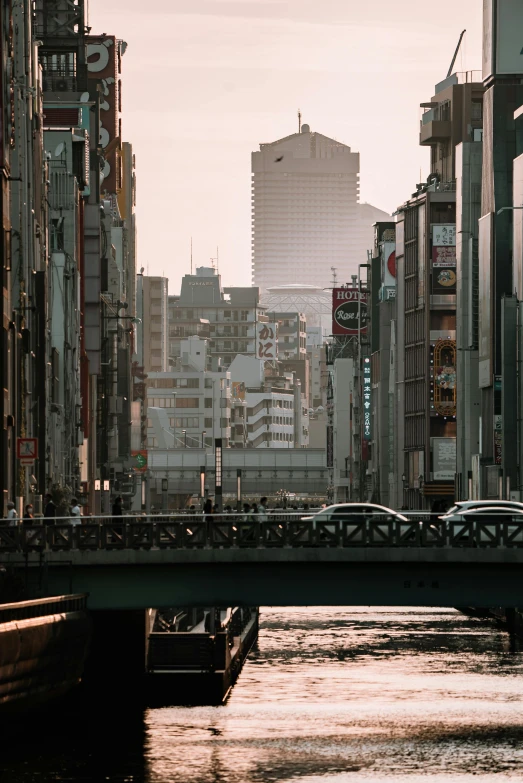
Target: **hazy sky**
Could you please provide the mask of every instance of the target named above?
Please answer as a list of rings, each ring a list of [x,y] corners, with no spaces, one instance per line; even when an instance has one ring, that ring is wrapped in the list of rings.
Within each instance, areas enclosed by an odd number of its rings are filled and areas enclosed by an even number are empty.
[[[190,239],[193,235],[194,265],[207,265],[219,246],[219,266],[224,284],[246,285],[251,283],[250,188],[250,154],[262,142],[272,141],[296,131],[298,106],[311,129],[342,141],[361,154],[361,200],[391,212],[410,195],[419,179],[428,175],[428,152],[418,146],[420,102],[431,100],[435,83],[445,78],[461,29],[468,29],[455,71],[481,68],[481,3],[477,0],[438,0],[437,5],[421,0],[155,0],[89,0],[92,33],[114,34],[129,43],[122,65],[123,138],[132,143],[137,158],[139,263],[150,274],[167,274],[171,294],[179,291],[181,276],[190,271]]]

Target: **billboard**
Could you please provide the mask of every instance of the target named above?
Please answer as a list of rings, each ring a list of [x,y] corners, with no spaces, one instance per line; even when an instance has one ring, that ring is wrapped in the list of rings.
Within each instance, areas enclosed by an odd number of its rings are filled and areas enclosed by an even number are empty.
[[[394,287],[396,284],[396,263],[395,242],[384,242],[382,246],[382,285],[389,287]]]
[[[357,336],[359,333],[366,334],[367,326],[367,315],[368,295],[368,291],[360,291],[356,288],[333,288],[333,312],[332,335]],[[361,320],[358,323],[358,314]]]
[[[491,294],[493,288],[492,271],[493,239],[493,213],[489,213],[479,220],[478,255],[479,286],[478,299],[479,308],[478,317],[479,339],[479,388],[489,387],[492,382],[492,331],[493,309],[493,298]]]
[[[88,36],[87,41],[87,61],[88,77],[101,85],[102,93],[100,107],[100,145],[104,151],[105,161],[102,172],[103,176],[103,182],[102,189],[110,193],[116,193],[121,185],[120,180],[118,155],[121,145],[119,123],[120,113],[119,109],[120,101],[119,88],[120,44],[113,35],[105,36]]]
[[[442,295],[455,294],[457,278],[456,275],[456,224],[439,224],[432,226],[432,288],[431,293]]]
[[[454,481],[456,469],[456,438],[451,437],[431,438],[433,467],[432,474],[433,481]]]
[[[484,0],[483,5],[483,80],[492,75],[516,75],[523,74],[523,45],[521,33],[523,26],[523,0]]]
[[[364,441],[370,441],[372,436],[372,412],[371,408],[372,386],[371,363],[371,359],[367,356],[364,360],[363,373],[363,406],[363,437]]]
[[[438,224],[432,226],[432,242],[433,246],[456,246],[456,224]]]
[[[245,401],[245,396],[246,388],[244,382],[232,382],[232,399],[234,400]]]
[[[256,326],[256,332],[257,358],[264,360],[273,360],[277,358],[277,325],[274,323],[258,322]]]

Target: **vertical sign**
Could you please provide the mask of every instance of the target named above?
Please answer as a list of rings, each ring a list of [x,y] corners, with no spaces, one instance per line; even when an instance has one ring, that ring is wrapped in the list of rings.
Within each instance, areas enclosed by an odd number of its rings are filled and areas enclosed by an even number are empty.
[[[257,347],[257,358],[265,360],[273,360],[277,358],[277,328],[276,323],[258,322],[256,327]]]
[[[371,361],[370,357],[365,357],[364,361],[363,378],[363,435],[364,441],[371,441],[371,395],[372,391],[371,380]]]

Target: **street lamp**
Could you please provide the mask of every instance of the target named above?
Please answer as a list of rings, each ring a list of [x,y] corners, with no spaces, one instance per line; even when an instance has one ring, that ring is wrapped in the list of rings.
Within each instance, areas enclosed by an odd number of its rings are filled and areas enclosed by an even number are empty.
[[[202,449],[206,448],[205,447],[205,442],[206,430],[202,431]]]
[[[187,448],[187,432],[184,428],[182,431],[182,433],[184,437],[184,448]]]

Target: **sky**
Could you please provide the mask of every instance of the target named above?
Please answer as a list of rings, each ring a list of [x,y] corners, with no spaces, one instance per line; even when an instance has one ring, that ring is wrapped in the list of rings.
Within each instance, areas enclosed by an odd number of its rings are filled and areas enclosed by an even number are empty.
[[[298,131],[297,108],[312,130],[339,140],[360,153],[360,199],[390,212],[408,198],[418,182],[429,174],[428,150],[419,147],[420,102],[430,101],[436,83],[445,78],[461,31],[468,29],[454,71],[481,69],[481,3],[477,0],[438,0],[437,5],[421,0],[209,0],[89,0],[89,22],[93,34],[113,34],[129,43],[122,64],[122,139],[132,143],[137,167],[138,268],[143,266],[147,274],[169,276],[169,293],[179,293],[181,277],[190,272],[190,248],[192,236],[194,266],[208,266],[216,255],[223,285],[251,285],[251,255],[250,154],[262,144]]]

